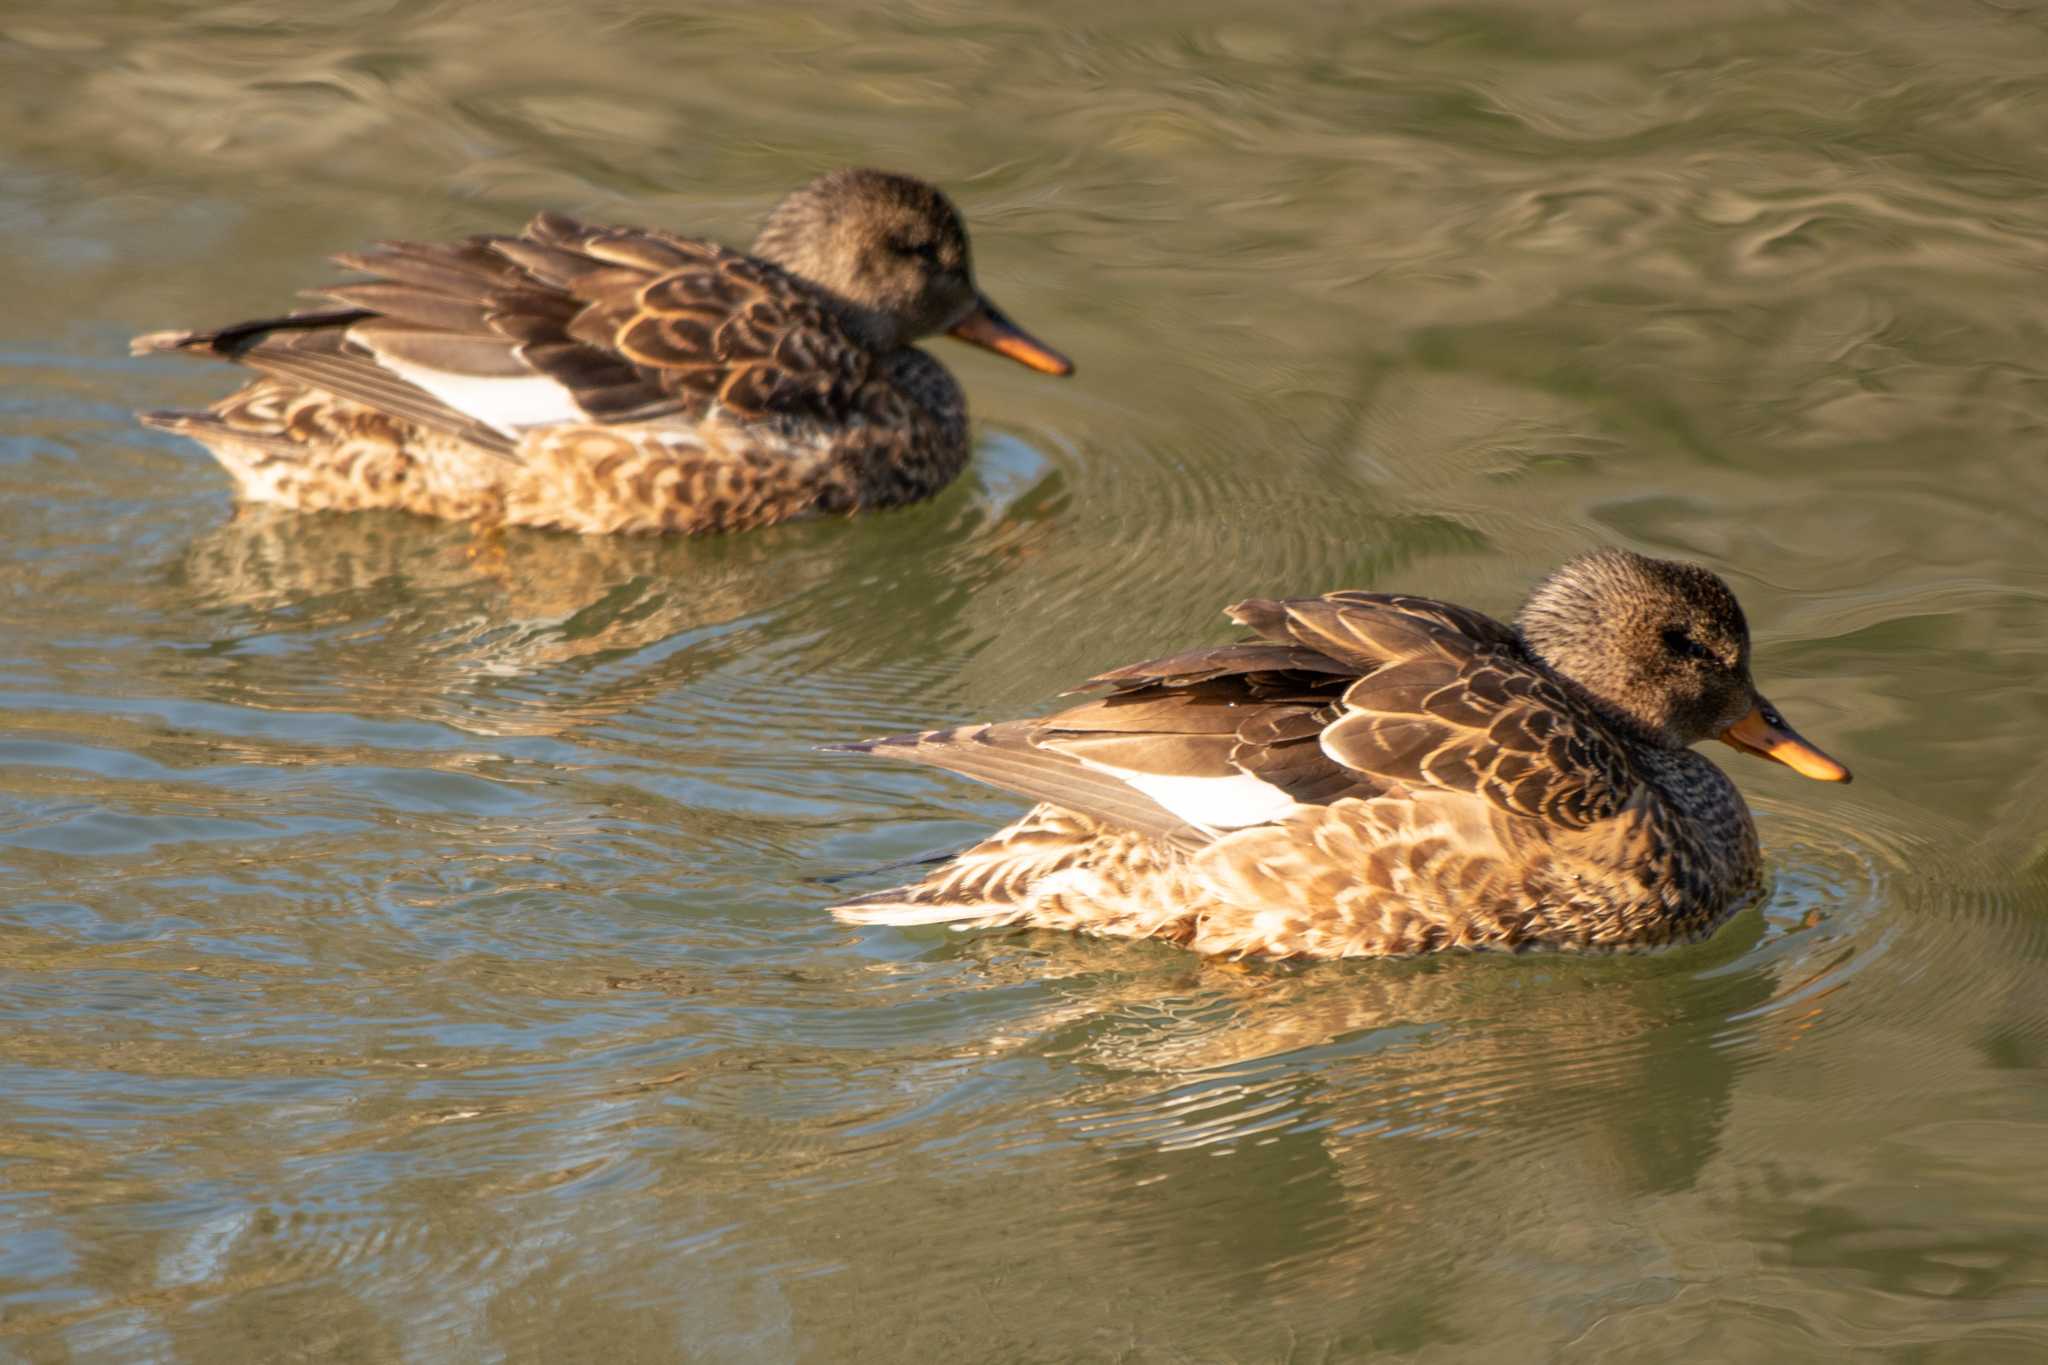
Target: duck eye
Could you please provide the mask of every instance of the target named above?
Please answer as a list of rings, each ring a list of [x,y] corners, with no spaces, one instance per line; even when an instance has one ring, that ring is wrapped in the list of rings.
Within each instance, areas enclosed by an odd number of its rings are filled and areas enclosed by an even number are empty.
[[[1711,652],[1680,627],[1666,627],[1662,633],[1662,640],[1667,650],[1674,655],[1681,658],[1708,659],[1712,658]]]
[[[889,245],[891,250],[898,255],[920,259],[930,264],[937,265],[938,253],[937,243],[928,240],[914,241],[904,237],[891,238]]]

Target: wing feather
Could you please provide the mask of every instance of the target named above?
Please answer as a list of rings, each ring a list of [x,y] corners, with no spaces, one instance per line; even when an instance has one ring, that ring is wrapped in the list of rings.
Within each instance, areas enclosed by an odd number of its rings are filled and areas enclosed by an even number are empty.
[[[1022,721],[987,725],[975,725],[872,740],[836,747],[839,751],[870,753],[946,769],[1035,800],[1051,803],[1192,848],[1207,842],[1210,836],[1114,776],[1090,768],[1072,756],[1040,748],[1031,742],[1038,722]]]
[[[513,442],[502,432],[469,416],[382,366],[366,353],[349,345],[341,332],[286,332],[239,351],[236,357],[251,369],[341,397],[432,430],[445,432],[495,455],[512,458]]]
[[[615,423],[704,416],[715,403],[738,418],[848,420],[883,390],[872,353],[852,339],[815,289],[773,265],[710,243],[650,230],[594,226],[544,212],[516,236],[482,235],[450,243],[388,242],[334,259],[371,277],[314,291],[335,307],[203,333],[137,339],[140,347],[201,351],[303,383],[501,451],[512,449],[519,429],[563,422]],[[293,335],[331,331],[344,339],[306,347]]]
[[[1395,658],[1352,683],[1343,694],[1340,712],[1321,733],[1321,751],[1343,766],[1396,784],[1477,793],[1503,811],[1577,829],[1617,814],[1639,785],[1623,748],[1600,721],[1517,648],[1481,641],[1433,625],[1412,656]],[[1327,623],[1350,639],[1394,642],[1397,632],[1369,624]],[[1343,616],[1385,613],[1388,607],[1339,602],[1334,609]]]
[[[1229,614],[1260,637],[1254,641],[1187,651],[1103,672],[1086,684],[1109,692],[1048,717],[878,741],[856,748],[932,764],[1136,830],[1203,844],[1211,827],[1264,824],[1292,807],[1426,789],[1477,795],[1507,813],[1579,828],[1618,812],[1638,785],[1621,747],[1599,721],[1527,656],[1512,628],[1482,613],[1421,597],[1340,591],[1317,598],[1246,600]]]

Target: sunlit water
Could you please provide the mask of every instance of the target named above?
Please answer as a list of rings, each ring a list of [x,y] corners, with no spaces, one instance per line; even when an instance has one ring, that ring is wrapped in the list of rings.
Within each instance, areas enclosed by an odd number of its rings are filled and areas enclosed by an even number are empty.
[[[2022,5],[1890,5],[1112,6],[698,7],[689,18],[652,4],[16,4],[0,13],[0,633],[0,1358],[103,1359],[1450,1359],[2035,1361],[2048,1352],[2048,746],[2048,25]],[[1020,804],[947,775],[814,752],[822,743],[946,721],[1028,714],[1095,669],[1229,633],[1218,609],[1250,593],[1399,587],[1509,611],[1533,576],[1596,541],[1708,561],[1749,606],[1763,685],[1859,778],[1841,790],[1723,755],[1759,810],[1772,894],[1709,942],[1666,954],[1226,969],[1165,946],[838,927],[821,911],[869,868],[958,843]],[[266,312],[328,277],[318,258],[375,239],[509,228],[540,205],[739,238],[781,190],[847,161],[921,171],[963,203],[989,290],[1081,368],[1061,383],[949,346],[979,423],[972,473],[929,506],[690,545],[494,536],[403,518],[239,514],[201,450],[130,424],[128,410],[210,400],[224,372],[124,355],[131,332]]]

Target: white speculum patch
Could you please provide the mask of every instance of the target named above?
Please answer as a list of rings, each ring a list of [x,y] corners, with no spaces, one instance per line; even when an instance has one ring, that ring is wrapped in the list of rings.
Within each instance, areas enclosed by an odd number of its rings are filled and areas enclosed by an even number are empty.
[[[553,380],[538,375],[524,378],[492,378],[457,375],[395,360],[380,354],[379,364],[465,414],[486,423],[509,436],[518,436],[520,429],[543,425],[584,423],[590,420],[565,387]]]
[[[1267,823],[1279,818],[1296,803],[1286,792],[1245,772],[1226,777],[1176,777],[1103,768],[1190,824],[1216,829],[1232,829]]]

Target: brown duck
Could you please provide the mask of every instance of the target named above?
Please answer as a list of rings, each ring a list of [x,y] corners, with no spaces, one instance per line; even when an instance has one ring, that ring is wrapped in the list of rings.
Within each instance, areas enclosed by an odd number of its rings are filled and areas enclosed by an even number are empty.
[[[142,413],[143,422],[197,438],[228,468],[243,499],[305,510],[402,509],[427,515],[601,533],[734,531],[803,516],[899,505],[928,497],[956,476],[968,456],[965,399],[951,374],[913,342],[943,332],[1057,376],[1073,366],[1010,322],[975,286],[963,221],[944,194],[920,180],[871,170],[841,170],[812,181],[773,209],[749,254],[658,230],[591,226],[543,212],[519,236],[478,236],[456,243],[393,243],[334,259],[374,278],[314,291],[326,306],[206,332],[158,332],[135,339],[135,353],[171,351],[235,361],[262,376],[206,411]]]
[[[1729,588],[1707,569],[1606,549],[1568,563],[1534,589],[1513,627],[1469,609],[1419,597],[1348,591],[1311,598],[1243,601],[1228,613],[1255,638],[1119,668],[1090,681],[1108,694],[1053,716],[876,740],[848,747],[954,770],[1042,802],[1023,818],[912,885],[861,897],[833,913],[854,923],[1032,927],[1172,940],[1208,954],[1280,958],[1394,955],[1458,948],[1595,948],[1662,944],[1704,935],[1761,889],[1761,864],[1754,824],[1733,782],[1691,745],[1711,736],[1820,780],[1848,781],[1849,771],[1793,732],[1752,683],[1746,618]]]

